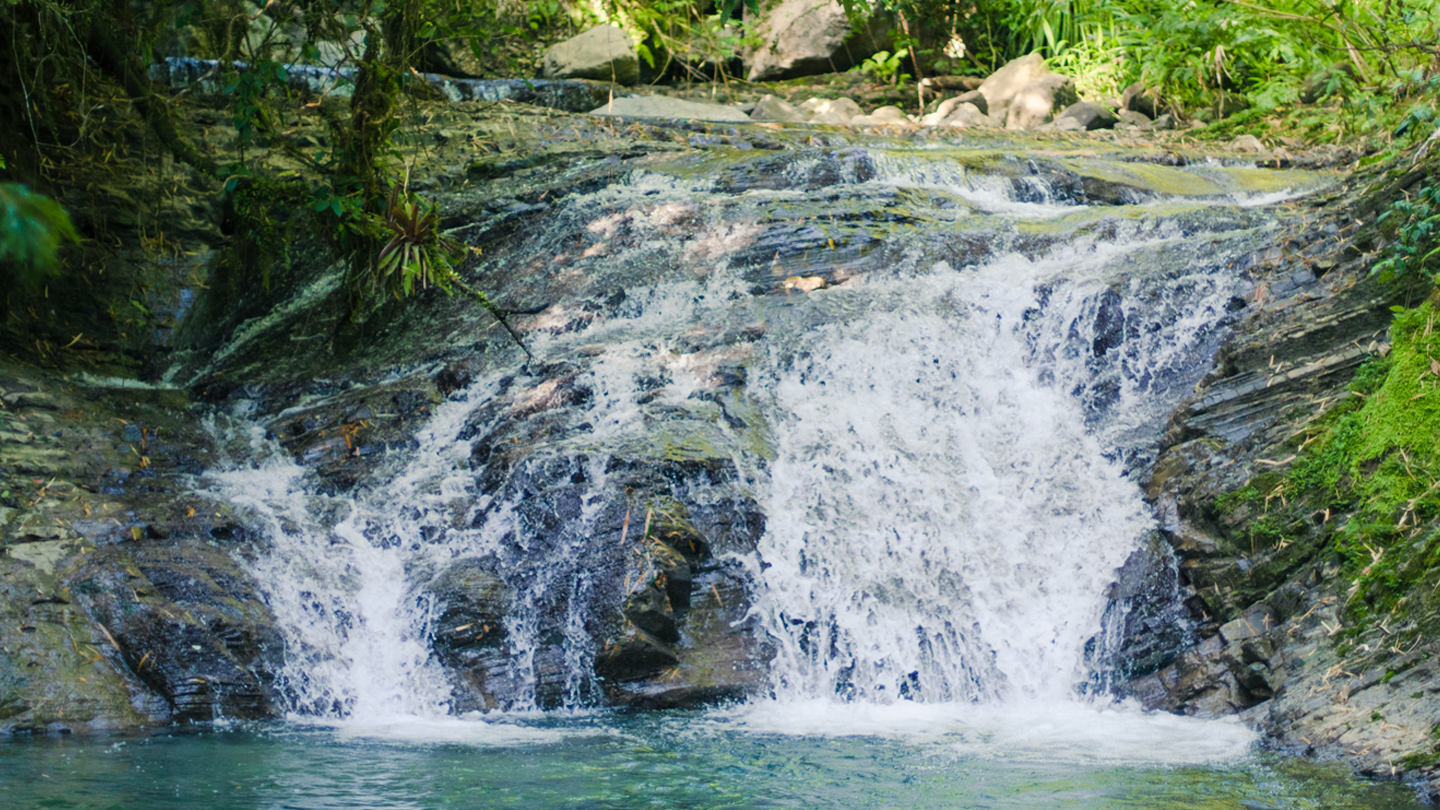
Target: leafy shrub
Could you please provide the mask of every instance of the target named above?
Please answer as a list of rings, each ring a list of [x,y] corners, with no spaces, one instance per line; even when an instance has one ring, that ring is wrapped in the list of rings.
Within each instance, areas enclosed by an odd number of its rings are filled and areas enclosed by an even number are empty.
[[[1389,256],[1375,265],[1371,272],[1385,280],[1409,281],[1418,279],[1433,284],[1437,282],[1437,274],[1440,270],[1440,229],[1440,182],[1423,186],[1414,198],[1398,200],[1378,218],[1378,222],[1394,229],[1397,239]]]
[[[58,249],[63,242],[77,240],[77,234],[64,208],[54,200],[34,192],[22,184],[0,183],[0,269],[9,266],[15,274],[14,281],[22,286],[34,288],[59,271]]]
[[[900,72],[902,61],[908,54],[908,50],[903,48],[892,53],[882,50],[865,60],[853,70],[872,76],[883,82],[895,82],[902,85],[911,76]]]

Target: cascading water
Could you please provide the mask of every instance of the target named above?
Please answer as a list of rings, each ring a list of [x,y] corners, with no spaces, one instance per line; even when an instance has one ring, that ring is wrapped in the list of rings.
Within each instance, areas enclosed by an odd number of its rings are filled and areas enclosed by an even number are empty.
[[[1098,632],[1106,587],[1151,523],[1129,468],[1146,460],[1167,414],[1206,368],[1244,285],[1233,269],[1264,217],[1194,224],[1183,209],[1159,208],[1155,217],[1102,219],[1053,199],[1031,204],[1013,183],[927,174],[905,160],[872,160],[865,172],[837,180],[847,192],[887,199],[923,188],[949,222],[1005,227],[975,262],[955,267],[944,233],[892,234],[887,267],[835,275],[829,289],[783,296],[754,295],[756,256],[765,249],[764,225],[804,196],[787,188],[742,194],[646,172],[566,201],[531,252],[538,258],[577,231],[607,241],[592,252],[613,268],[651,268],[667,257],[699,278],[634,286],[604,315],[559,306],[534,321],[530,347],[552,370],[498,369],[439,404],[413,448],[397,450],[348,496],[326,495],[252,424],[242,441],[258,459],[211,475],[213,496],[243,508],[271,548],[249,565],[290,634],[283,688],[300,714],[364,718],[603,703],[595,662],[614,641],[595,626],[616,580],[633,597],[634,574],[617,574],[603,546],[639,537],[646,507],[625,505],[621,471],[642,447],[683,462],[695,443],[671,442],[667,418],[705,419],[728,467],[723,482],[682,484],[695,503],[758,502],[767,526],[755,551],[715,554],[749,567],[752,617],[774,648],[769,691],[775,698],[990,703],[1067,700],[1082,680],[1084,644]],[[435,587],[459,561],[473,561],[505,588],[504,641],[474,654],[488,691],[509,696],[479,705],[456,698],[456,676],[435,653],[442,618]],[[717,357],[743,371],[743,391],[716,395]],[[1070,235],[1038,250],[1025,228],[1062,229]],[[697,336],[734,335],[695,352]],[[746,401],[754,408],[743,420],[731,411]],[[529,456],[504,455],[524,441]]]
[[[259,426],[243,422],[227,444],[245,449],[258,462],[211,473],[213,495],[245,511],[270,542],[268,553],[250,563],[251,571],[266,590],[268,602],[289,632],[286,667],[279,687],[297,712],[324,717],[422,715],[445,709],[449,685],[429,662],[428,605],[408,584],[419,570],[449,556],[450,548],[427,542],[418,534],[467,488],[454,463],[456,418],[465,415],[462,407],[443,408],[427,428],[413,461],[387,482],[385,492],[375,499],[317,495],[304,479],[305,473]]]
[[[1149,516],[1123,461],[1155,438],[1156,428],[1211,342],[1239,282],[1200,269],[1157,279],[1126,278],[1121,268],[1165,242],[1073,246],[1034,262],[1012,255],[961,274],[943,263],[913,277],[848,293],[865,298],[863,314],[842,324],[829,324],[771,352],[778,379],[771,388],[779,458],[772,468],[761,604],[771,634],[782,642],[774,668],[779,692],[796,697],[832,694],[880,702],[900,698],[953,701],[1064,697],[1082,679],[1080,651],[1097,629],[1105,587],[1149,525]]]

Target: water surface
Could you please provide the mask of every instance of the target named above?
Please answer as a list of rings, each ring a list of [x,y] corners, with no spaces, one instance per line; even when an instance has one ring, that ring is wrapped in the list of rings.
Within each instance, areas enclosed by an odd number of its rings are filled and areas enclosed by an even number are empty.
[[[1180,808],[1305,808],[1387,810],[1421,806],[1403,783],[1360,781],[1341,767],[1249,752],[1252,734],[1237,724],[1080,706],[998,710],[903,702],[889,707],[762,703],[725,709],[635,714],[603,712],[511,715],[428,720],[413,718],[333,725],[278,723],[226,730],[169,730],[145,736],[17,737],[0,743],[0,795],[15,808],[205,808],[209,810],[264,808],[617,808]]]

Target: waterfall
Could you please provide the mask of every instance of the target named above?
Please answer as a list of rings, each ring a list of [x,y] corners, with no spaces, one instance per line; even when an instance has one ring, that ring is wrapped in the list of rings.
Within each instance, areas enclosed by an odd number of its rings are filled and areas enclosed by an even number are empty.
[[[528,340],[544,366],[495,368],[438,404],[411,447],[396,447],[348,494],[331,494],[266,434],[286,413],[256,421],[241,411],[215,423],[234,460],[207,475],[209,494],[238,508],[265,550],[245,560],[287,633],[287,666],[279,685],[294,713],[332,718],[377,718],[604,703],[596,662],[607,640],[595,618],[619,603],[642,573],[613,550],[639,537],[647,508],[627,502],[625,467],[636,459],[681,458],[699,443],[726,468],[714,481],[683,483],[687,498],[720,509],[749,498],[764,512],[765,531],[753,551],[715,553],[749,572],[752,619],[773,647],[768,690],[777,698],[986,703],[1065,700],[1084,679],[1085,644],[1100,631],[1106,586],[1152,525],[1132,472],[1147,461],[1166,417],[1204,372],[1247,288],[1237,270],[1265,217],[1220,214],[1210,219],[1163,206],[1152,216],[1096,217],[1031,177],[1020,183],[895,159],[850,156],[832,180],[863,197],[930,188],[972,207],[945,220],[1005,229],[962,264],[941,233],[911,231],[884,248],[885,266],[864,274],[837,273],[815,291],[759,295],[771,248],[757,223],[801,199],[793,187],[732,194],[713,182],[679,181],[649,170],[564,201],[510,262],[519,267],[583,232],[602,240],[605,272],[629,270],[638,280],[604,305],[557,306],[533,320]],[[505,597],[454,621],[442,592],[457,570]],[[503,624],[503,637],[466,652],[467,675],[439,649],[442,635]],[[703,443],[674,438],[674,419],[703,426]],[[830,170],[798,162],[789,171],[799,186]],[[689,275],[655,280],[666,261]],[[1063,231],[1065,239],[1026,237],[1041,227]],[[825,231],[798,235],[822,245]]]
[[[1084,643],[1098,631],[1105,587],[1151,523],[1137,485],[1127,475],[1126,460],[1150,446],[1166,412],[1191,384],[1239,285],[1233,276],[1182,265],[1167,276],[1125,276],[1125,266],[1148,266],[1137,256],[1174,247],[1166,240],[1074,245],[1034,262],[1012,255],[962,273],[940,263],[924,274],[865,289],[862,315],[808,332],[772,352],[772,414],[780,459],[772,466],[759,607],[780,650],[772,667],[777,694],[798,698],[832,694],[863,700],[985,701],[1063,697],[1086,675],[1080,669]]]
[[[464,395],[440,409],[420,437],[420,449],[387,480],[383,492],[343,496],[321,495],[300,465],[255,423],[241,421],[212,429],[225,445],[239,448],[244,455],[210,474],[210,496],[239,508],[269,544],[266,553],[246,562],[287,633],[287,664],[278,687],[296,713],[325,717],[422,715],[445,709],[449,699],[448,682],[432,661],[427,634],[432,617],[424,596],[413,587],[415,578],[455,552],[452,546],[422,537],[426,527],[447,519],[451,503],[471,488],[454,456],[464,447],[454,440],[467,409]]]

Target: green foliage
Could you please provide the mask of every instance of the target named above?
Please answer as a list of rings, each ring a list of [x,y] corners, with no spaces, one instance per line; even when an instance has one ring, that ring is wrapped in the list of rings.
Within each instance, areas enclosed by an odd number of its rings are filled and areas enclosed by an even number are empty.
[[[982,73],[1007,59],[1039,51],[1056,67],[1075,77],[1082,90],[1090,94],[1113,93],[1139,79],[1181,107],[1209,107],[1214,115],[1247,105],[1266,112],[1294,105],[1307,78],[1317,75],[1321,93],[1351,102],[1383,88],[1386,78],[1412,81],[1429,68],[1440,29],[1440,5],[1360,0],[1337,4],[1310,0],[997,0],[986,2],[947,2],[943,0],[886,0],[885,7],[903,17],[925,21],[930,30],[925,53],[934,53],[935,32],[947,31],[964,41],[966,56]],[[842,0],[854,19],[869,13],[873,5],[866,0]],[[1372,117],[1372,110],[1361,108],[1359,114]]]
[[[610,19],[640,37],[636,46],[638,55],[661,76],[677,69],[687,77],[702,80],[726,78],[726,63],[739,56],[746,44],[759,43],[752,37],[747,39],[746,31],[735,19],[742,9],[749,13],[748,22],[758,19],[760,0],[723,0],[713,3],[702,0],[606,0],[603,4]]]
[[[231,247],[236,262],[245,268],[245,276],[258,275],[263,290],[269,291],[276,268],[290,263],[292,249],[304,232],[314,229],[313,220],[305,215],[305,205],[313,195],[308,183],[298,178],[274,180],[259,176],[241,174],[230,177],[225,184],[227,202],[236,236]]]
[[[1074,42],[1060,42],[1049,58],[1050,67],[1057,72],[1074,77],[1077,90],[1082,98],[1118,97],[1131,78],[1126,68],[1127,52],[1119,38],[1113,20],[1108,27],[1098,25],[1088,26],[1078,32],[1079,40]]]
[[[1436,314],[1428,303],[1397,315],[1392,328],[1392,346],[1389,372],[1377,393],[1368,400],[1362,413],[1367,419],[1365,441],[1356,448],[1358,462],[1367,462],[1385,455],[1410,453],[1423,461],[1440,452],[1440,377],[1440,334],[1436,330]]]
[[[1079,42],[1083,38],[1081,32],[1082,21],[1095,15],[1096,4],[1066,0],[1012,0],[1006,7],[1004,22],[1011,33],[1011,50],[1017,54],[1040,52],[1050,55],[1058,54],[1067,44]]]
[[[1349,385],[1348,389],[1364,396],[1368,396],[1378,390],[1388,377],[1392,362],[1389,355],[1381,356],[1377,355],[1369,358],[1358,369],[1355,377]]]
[[[1342,485],[1347,484],[1355,447],[1362,438],[1364,425],[1359,414],[1351,413],[1342,417],[1308,449],[1302,454],[1291,469],[1287,482],[1290,489],[1301,492],[1312,491],[1322,492],[1327,499],[1333,499],[1341,495]]]
[[[58,202],[32,191],[23,184],[0,183],[0,269],[8,265],[15,271],[14,281],[25,287],[38,288],[46,278],[56,276],[60,269],[58,250],[65,241],[77,241],[78,237],[66,211]]]
[[[1392,228],[1397,238],[1390,256],[1375,264],[1371,272],[1386,280],[1408,281],[1419,280],[1432,284],[1438,283],[1437,274],[1440,270],[1440,182],[1433,182],[1423,186],[1414,197],[1395,201],[1378,219],[1378,224]]]
[[[901,72],[902,60],[908,55],[908,51],[903,48],[893,53],[882,50],[865,60],[852,70],[871,76],[883,82],[893,82],[901,86],[912,76]]]
[[[231,103],[232,119],[242,147],[251,143],[257,132],[270,130],[265,102],[265,98],[286,85],[288,74],[284,65],[267,59],[259,59],[239,70],[222,91],[234,99]]]
[[[440,234],[438,207],[433,203],[426,203],[397,187],[391,190],[384,215],[367,217],[367,227],[376,236],[385,241],[368,276],[372,289],[385,289],[397,298],[408,297],[418,288],[422,290],[433,285],[449,293],[456,276],[454,265],[466,255],[464,246]]]
[[[718,22],[723,25],[729,22],[735,15],[737,10],[742,4],[742,0],[718,0]],[[760,0],[743,0],[743,5],[753,16],[758,16],[760,12]]]
[[[1280,488],[1296,501],[1297,510],[1344,507],[1353,512],[1335,531],[1333,541],[1351,585],[1345,610],[1353,622],[1364,623],[1396,614],[1433,616],[1427,604],[1433,601],[1440,578],[1440,358],[1440,338],[1433,309],[1429,304],[1399,313],[1392,327],[1392,348],[1387,358],[1371,360],[1361,367],[1350,389],[1363,397],[1363,405],[1344,414],[1308,441]]]

